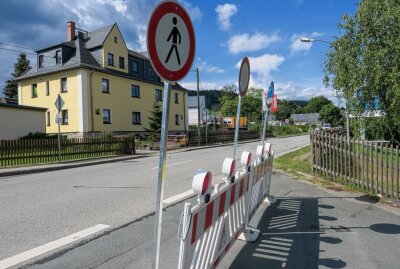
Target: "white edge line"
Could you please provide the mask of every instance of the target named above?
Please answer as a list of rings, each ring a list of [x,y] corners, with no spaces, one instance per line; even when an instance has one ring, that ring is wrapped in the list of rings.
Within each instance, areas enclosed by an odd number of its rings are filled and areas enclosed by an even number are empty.
[[[193,190],[189,190],[184,192],[173,196],[168,198],[163,201],[164,204],[171,204],[178,201],[186,199],[188,197],[192,196],[194,194]]]
[[[192,162],[192,160],[187,160],[189,161],[185,161],[171,164],[166,165],[166,167],[177,165],[187,163]],[[156,166],[158,167],[153,167],[152,170],[158,169],[160,167]]]
[[[59,239],[48,243],[43,245],[21,253],[5,259],[0,261],[0,269],[5,269],[16,265],[54,250],[59,248],[63,246],[83,239],[93,234],[101,231],[110,227],[109,225],[99,224],[78,232]]]

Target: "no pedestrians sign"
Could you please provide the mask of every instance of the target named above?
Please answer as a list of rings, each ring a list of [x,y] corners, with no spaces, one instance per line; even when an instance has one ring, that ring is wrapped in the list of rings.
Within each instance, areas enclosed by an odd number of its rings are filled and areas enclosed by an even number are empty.
[[[191,20],[185,9],[178,3],[174,1],[163,1],[156,7],[151,15],[148,25],[147,32],[147,46],[150,60],[153,67],[160,77],[170,82],[178,81],[185,77],[190,70],[194,59],[195,49],[195,34]]]

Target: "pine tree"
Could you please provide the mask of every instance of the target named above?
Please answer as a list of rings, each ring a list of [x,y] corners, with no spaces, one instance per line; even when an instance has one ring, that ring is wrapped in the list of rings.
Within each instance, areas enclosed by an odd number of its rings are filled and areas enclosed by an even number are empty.
[[[3,94],[8,97],[10,98],[14,98],[18,97],[18,86],[14,79],[28,72],[32,67],[30,66],[30,62],[27,58],[25,53],[20,53],[16,63],[14,65],[14,72],[10,75],[12,75],[12,78],[5,81],[5,84],[3,90]]]
[[[148,119],[149,119],[150,123],[149,124],[150,129],[145,128],[146,131],[154,133],[161,133],[162,117],[162,111],[161,106],[159,102],[154,102],[153,105],[152,111],[150,111],[151,115]]]

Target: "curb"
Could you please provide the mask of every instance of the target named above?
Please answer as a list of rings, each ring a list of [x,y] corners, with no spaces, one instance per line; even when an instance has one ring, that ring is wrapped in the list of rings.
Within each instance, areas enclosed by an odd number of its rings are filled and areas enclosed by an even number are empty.
[[[128,160],[150,157],[159,155],[159,151],[155,151],[154,153],[143,153],[143,154],[126,157],[107,157],[99,159],[91,159],[78,161],[67,162],[60,164],[59,163],[53,164],[47,164],[35,166],[30,166],[14,168],[16,170],[4,171],[0,171],[0,178],[3,177],[19,175],[29,174],[67,169],[83,167],[102,164],[110,163]],[[226,143],[228,144],[223,144],[204,146],[188,147],[188,148],[172,150],[169,153],[173,154],[176,153],[193,151],[210,148],[215,148],[234,145],[232,143]],[[237,144],[242,144],[256,142],[260,140],[249,140],[247,141],[241,141]],[[12,167],[10,168],[4,168],[7,169],[13,169]]]
[[[59,164],[45,164],[50,166],[42,167],[40,166],[42,165],[31,167],[14,168],[19,170],[4,171],[3,173],[0,169],[0,178],[3,177],[9,176],[29,174],[36,173],[51,171],[62,170],[66,169],[83,167],[88,166],[110,163],[127,160],[143,158],[147,157],[156,156],[152,152],[147,154],[138,155],[127,157],[118,157],[103,159],[98,159],[94,161],[92,160],[85,160],[84,162],[76,163],[80,161],[75,161],[67,163]]]

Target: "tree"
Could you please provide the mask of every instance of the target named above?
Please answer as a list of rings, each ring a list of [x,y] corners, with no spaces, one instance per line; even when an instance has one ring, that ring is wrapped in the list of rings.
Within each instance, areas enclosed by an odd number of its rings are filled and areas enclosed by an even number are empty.
[[[325,84],[333,87],[337,92],[339,98],[347,98],[349,107],[352,113],[363,114],[366,104],[373,103],[375,99],[379,99],[380,109],[384,112],[384,116],[379,120],[385,122],[375,126],[384,126],[388,130],[384,138],[399,142],[400,138],[400,48],[399,44],[400,32],[400,3],[396,0],[385,0],[381,1],[369,0],[362,0],[359,4],[355,15],[344,15],[338,26],[342,35],[334,41],[326,56],[325,69]]]
[[[262,101],[263,89],[249,88],[246,95],[242,98],[241,111],[241,115],[245,116],[251,121],[258,121],[262,119]]]
[[[303,112],[303,108],[296,104],[296,102],[283,99],[281,101],[279,98],[278,103],[278,108],[277,112],[273,113],[275,116],[276,120],[283,121],[290,118],[291,114],[296,114],[301,113]]]
[[[340,108],[339,108],[331,103],[330,103],[323,106],[319,113],[320,115],[320,119],[325,123],[330,123],[332,127],[333,126],[343,125],[343,116],[341,112]]]
[[[236,116],[238,99],[238,95],[236,92],[236,86],[234,85],[226,85],[228,86],[224,86],[221,90],[221,95],[219,99],[219,101],[221,104],[221,114],[224,116],[232,116],[232,117]]]
[[[146,131],[156,133],[161,133],[162,119],[162,109],[160,103],[155,101],[153,104],[153,107],[151,111],[150,110],[151,116],[147,118],[150,120],[149,125],[150,128],[145,128]]]
[[[28,72],[32,67],[30,66],[30,62],[27,58],[25,53],[20,53],[16,63],[14,65],[14,72],[10,75],[12,75],[12,79],[5,80],[5,84],[2,93],[6,96],[10,98],[16,98],[18,95],[18,87],[17,82],[14,81],[14,79]]]
[[[323,96],[319,96],[311,98],[307,105],[304,108],[304,112],[307,113],[319,113],[320,111],[325,105],[332,104],[332,102],[325,97]]]

